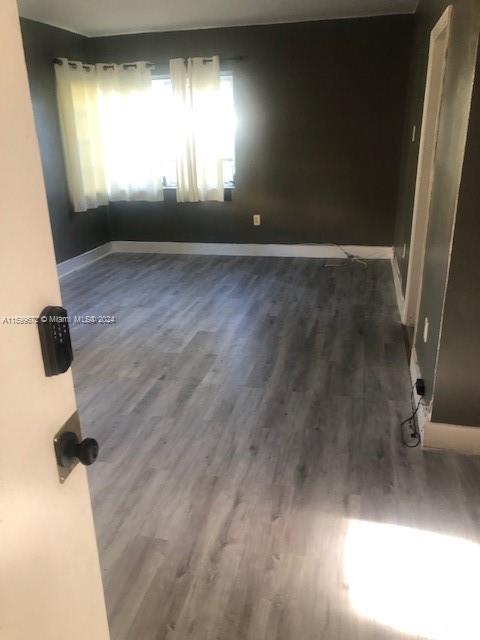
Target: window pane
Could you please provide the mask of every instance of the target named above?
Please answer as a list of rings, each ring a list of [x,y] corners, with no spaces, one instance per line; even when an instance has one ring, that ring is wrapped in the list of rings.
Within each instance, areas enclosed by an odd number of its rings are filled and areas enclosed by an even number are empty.
[[[154,78],[152,83],[154,96],[156,103],[155,108],[158,115],[158,125],[152,133],[158,153],[158,160],[161,164],[166,186],[176,186],[176,143],[175,134],[178,124],[171,83],[170,78]],[[235,174],[235,155],[234,151],[236,122],[233,95],[233,78],[231,74],[222,74],[220,80],[220,94],[222,118],[219,123],[221,137],[223,145],[224,171],[224,184],[233,185]]]
[[[165,183],[166,186],[176,186],[176,154],[175,125],[176,115],[174,105],[172,86],[169,78],[154,78],[152,83],[158,118],[158,125],[152,133],[152,135],[155,139],[158,152],[158,160],[161,165]]]
[[[222,112],[224,116],[220,124],[222,131],[223,146],[224,169],[224,184],[234,183],[235,173],[235,141],[236,119],[234,106],[233,83],[233,78],[231,74],[223,74],[220,79],[220,97],[222,104]]]

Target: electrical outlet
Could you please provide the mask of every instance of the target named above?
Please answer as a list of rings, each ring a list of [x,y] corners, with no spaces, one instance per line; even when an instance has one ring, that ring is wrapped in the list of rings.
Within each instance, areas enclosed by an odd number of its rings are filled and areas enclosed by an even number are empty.
[[[413,125],[412,132],[412,142],[415,142],[416,136],[416,125]]]
[[[404,259],[406,255],[406,243],[404,243],[402,251],[402,259]]]
[[[253,225],[256,226],[260,226],[261,224],[261,215],[259,214],[254,214],[253,217]]]
[[[424,343],[427,343],[428,339],[429,327],[429,322],[428,317],[425,317],[424,322],[424,328],[423,335]]]

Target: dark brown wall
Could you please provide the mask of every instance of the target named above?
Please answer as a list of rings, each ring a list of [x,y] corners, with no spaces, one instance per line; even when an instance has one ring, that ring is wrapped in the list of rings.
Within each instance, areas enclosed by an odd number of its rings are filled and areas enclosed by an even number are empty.
[[[37,132],[41,156],[57,263],[101,245],[108,240],[108,222],[105,209],[84,213],[74,213],[69,200],[62,151],[56,102],[54,73],[52,61],[53,57],[67,57],[73,59],[81,59],[87,56],[85,45],[87,38],[37,22],[21,19],[21,27]]]
[[[111,239],[298,243],[332,242],[373,245],[392,244],[398,176],[412,16],[387,17],[297,24],[134,35],[89,39],[39,23],[22,19],[22,30],[57,258],[60,262]],[[240,122],[237,140],[237,183],[232,202],[176,205],[174,193],[167,193],[166,203],[126,203],[112,205],[109,220],[105,210],[74,214],[68,199],[57,114],[52,58],[59,56],[96,61],[117,61],[150,59],[166,69],[169,57],[207,55],[217,53],[224,58],[241,55],[245,60],[233,64],[236,106]],[[262,213],[262,227],[252,226],[252,213]]]
[[[296,24],[118,36],[91,39],[88,44],[91,61],[117,62],[144,59],[166,66],[168,58],[219,54],[221,58],[243,56],[244,60],[234,64],[235,101],[239,119],[239,129],[236,143],[237,183],[232,202],[177,205],[172,196],[164,203],[114,204],[109,208],[112,239],[232,242],[316,243],[329,242],[374,245],[392,245],[393,235],[410,41],[413,16],[391,17],[317,22]],[[253,213],[262,213],[262,227],[252,227]]]
[[[480,61],[478,55],[471,112],[458,205],[441,340],[435,386],[435,397],[432,416],[434,421],[475,426],[480,426],[480,264],[479,255],[480,221]]]
[[[395,253],[399,264],[404,288],[407,273],[418,147],[420,130],[415,143],[411,142],[411,129],[414,123],[419,128],[422,116],[430,33],[448,4],[453,4],[453,17],[442,106],[440,115],[434,181],[432,189],[432,204],[429,219],[419,316],[419,327],[415,346],[422,375],[426,381],[427,401],[432,398],[443,307],[447,280],[452,231],[455,217],[459,178],[462,169],[464,146],[470,111],[470,104],[475,65],[478,33],[479,8],[476,0],[458,0],[452,3],[442,0],[421,0],[415,19],[415,31],[407,122],[403,147],[404,153],[403,170],[401,181],[395,243]],[[426,316],[429,320],[429,335],[427,344],[423,340],[423,327]],[[402,249],[404,242],[407,247],[406,257],[402,260]]]

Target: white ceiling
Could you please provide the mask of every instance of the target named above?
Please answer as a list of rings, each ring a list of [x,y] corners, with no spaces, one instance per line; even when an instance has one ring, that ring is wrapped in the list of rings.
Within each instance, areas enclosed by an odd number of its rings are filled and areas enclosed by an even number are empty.
[[[215,27],[304,21],[309,20],[410,13],[415,11],[418,0],[17,0],[21,16],[56,26],[85,35],[91,36]]]

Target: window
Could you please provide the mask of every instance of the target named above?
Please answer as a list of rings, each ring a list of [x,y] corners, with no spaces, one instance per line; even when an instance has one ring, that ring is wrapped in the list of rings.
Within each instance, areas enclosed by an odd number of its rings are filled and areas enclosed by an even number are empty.
[[[176,187],[176,141],[175,136],[177,115],[175,107],[171,81],[169,77],[154,77],[152,83],[158,117],[159,125],[152,134],[155,138],[159,156],[158,160],[160,164],[163,177],[164,187]],[[231,73],[222,73],[220,77],[220,91],[222,119],[220,125],[222,131],[223,149],[223,163],[224,183],[225,187],[233,187],[235,179],[235,157],[234,153],[236,122],[233,93],[233,77]]]
[[[169,76],[152,78],[151,64],[146,62],[88,65],[63,59],[56,66],[57,94],[69,192],[75,211],[84,211],[115,201],[163,201],[165,187],[175,187],[177,202],[224,201],[224,186],[233,186],[235,171],[234,145],[235,125],[232,74],[221,74],[219,56],[207,58],[177,58],[169,61]]]

